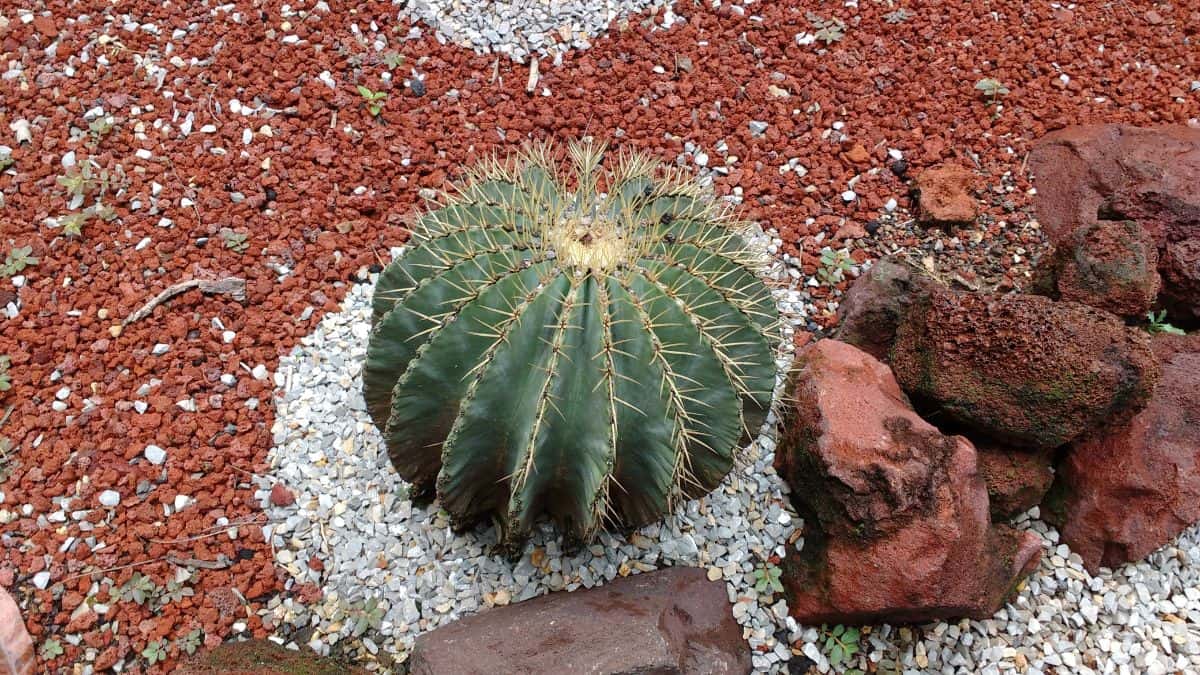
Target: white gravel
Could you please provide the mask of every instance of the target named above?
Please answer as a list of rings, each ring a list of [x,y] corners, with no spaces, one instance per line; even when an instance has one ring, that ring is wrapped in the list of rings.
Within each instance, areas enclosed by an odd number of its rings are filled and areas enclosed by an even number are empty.
[[[842,672],[828,667],[820,627],[796,627],[780,597],[761,597],[753,588],[753,573],[767,555],[784,553],[789,541],[802,546],[801,522],[787,502],[786,488],[772,468],[773,434],[761,435],[748,449],[746,463],[709,497],[688,503],[681,512],[628,538],[604,534],[590,547],[567,555],[548,530],[535,535],[531,549],[515,564],[487,553],[495,538],[492,530],[453,535],[443,512],[415,507],[407,498],[407,486],[393,471],[362,401],[358,374],[367,344],[372,284],[352,287],[340,312],[332,314],[282,362],[275,376],[278,397],[270,475],[262,478],[258,495],[271,520],[264,530],[293,586],[309,582],[323,589],[325,597],[306,606],[295,599],[273,600],[265,611],[284,643],[298,639],[320,653],[345,652],[383,671],[404,655],[417,635],[470,613],[554,591],[590,587],[617,577],[673,565],[699,566],[726,582],[733,613],[743,627],[757,672],[787,672],[787,661],[801,654],[817,663],[820,672]],[[1042,536],[1047,556],[1013,602],[990,620],[864,630],[857,668],[875,661],[881,673],[1171,673],[1200,671],[1200,528],[1192,529],[1146,561],[1093,577],[1033,510],[1018,524]],[[794,289],[777,291],[792,324],[802,323],[803,297]],[[269,501],[270,487],[278,480],[296,495],[295,505],[275,508]],[[371,598],[381,608],[359,636],[353,635],[358,618],[369,614]],[[312,558],[320,559],[322,572],[308,566]],[[772,276],[783,277],[787,268],[778,264]]]
[[[472,0],[411,0],[401,11],[402,15],[432,27],[440,43],[454,43],[481,53],[501,53],[523,63],[531,55],[559,57],[568,49],[585,49],[590,47],[590,40],[600,34],[612,23],[630,15],[666,6],[662,27],[666,28],[683,19],[672,13],[669,0],[494,0],[487,2]]]

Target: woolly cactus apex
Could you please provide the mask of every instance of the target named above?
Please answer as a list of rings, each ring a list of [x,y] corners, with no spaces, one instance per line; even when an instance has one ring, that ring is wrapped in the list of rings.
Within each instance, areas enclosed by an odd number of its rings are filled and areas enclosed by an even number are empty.
[[[775,384],[776,309],[737,226],[696,184],[642,156],[622,153],[611,168],[602,167],[605,147],[574,143],[568,150],[570,170],[562,176],[549,146],[538,146],[507,162],[492,161],[473,170],[440,207],[416,219],[408,252],[382,271],[373,299],[374,327],[363,371],[365,400],[397,470],[421,494],[438,497],[459,528],[490,518],[498,525],[502,547],[518,552],[538,518],[548,516],[571,536],[584,540],[605,525],[626,528],[648,524],[671,510],[680,500],[704,495],[718,485],[734,464],[736,450],[762,427]]]

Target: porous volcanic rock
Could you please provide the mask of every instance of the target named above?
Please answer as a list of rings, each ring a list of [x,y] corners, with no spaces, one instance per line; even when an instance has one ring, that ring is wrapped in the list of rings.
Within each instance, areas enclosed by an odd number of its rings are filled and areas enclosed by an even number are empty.
[[[349,666],[335,659],[319,657],[309,649],[291,650],[266,639],[255,639],[246,641],[225,643],[192,658],[182,664],[174,671],[175,675],[365,675],[365,669]]]
[[[975,448],[963,436],[945,436],[914,412],[889,369],[864,351],[834,340],[821,340],[803,352],[790,376],[788,402],[775,466],[792,487],[793,503],[806,520],[805,547],[784,560],[782,577],[792,617],[804,624],[834,623],[917,622],[958,617],[984,618],[994,613],[1039,559],[1040,545],[1036,535],[990,524],[987,490],[977,469]]]
[[[1118,423],[1128,419],[1145,405],[1157,379],[1157,365],[1146,332],[1127,327],[1112,314],[1073,302],[1059,302],[1042,296],[978,294],[938,291],[910,311],[898,331],[891,364],[904,390],[940,414],[978,434],[1004,444],[1039,449],[1054,448],[1103,423]]]
[[[1168,242],[1163,252],[1161,268],[1164,279],[1164,290],[1161,299],[1173,316],[1178,316],[1186,320],[1200,319],[1200,236],[1176,242]]]
[[[1200,239],[1200,130],[1180,125],[1151,128],[1111,124],[1063,128],[1040,139],[1030,154],[1029,165],[1036,178],[1035,210],[1042,228],[1055,244],[1069,239],[1076,230],[1100,218],[1134,220],[1150,234],[1159,249],[1159,264],[1163,279],[1163,296],[1176,312],[1191,317],[1200,317],[1200,271],[1197,258],[1200,245],[1182,243]]]
[[[1030,452],[987,444],[977,444],[978,464],[988,490],[991,517],[996,521],[1003,521],[1014,517],[1039,504],[1054,480],[1052,451],[1038,451]]]
[[[548,673],[552,672],[697,674],[750,673],[750,655],[730,608],[724,583],[709,581],[703,570],[692,568],[671,568],[616,580],[601,587],[569,593],[555,593],[468,617],[418,637],[410,661],[412,675],[492,673]]]
[[[1102,566],[1111,568],[1143,558],[1200,519],[1200,342],[1193,336],[1181,339],[1170,336],[1155,337],[1155,350],[1161,360],[1162,377],[1148,406],[1127,423],[1115,428],[1103,429],[1073,443],[1059,467],[1054,485],[1044,504],[1043,514],[1059,527],[1063,540],[1082,557],[1085,566],[1093,572]]]
[[[886,362],[894,341],[897,328],[915,299],[925,296],[935,280],[915,265],[900,256],[887,256],[879,260],[863,275],[853,282],[839,304],[837,339],[860,348],[876,358]]]
[[[7,675],[31,675],[35,670],[35,658],[33,645],[24,623],[19,607],[5,589],[0,588],[0,673]]]
[[[948,164],[924,170],[916,179],[916,188],[919,194],[918,218],[921,223],[931,225],[944,225],[965,224],[973,222],[980,208],[971,193],[975,180],[971,171],[959,165]]]
[[[1053,252],[1040,262],[1038,271],[1040,291],[1054,298],[1077,302],[1127,317],[1143,317],[1153,306],[1161,284],[1158,268],[1158,249],[1152,237],[1134,221],[1117,221],[1099,220],[1078,228],[1056,245]]]

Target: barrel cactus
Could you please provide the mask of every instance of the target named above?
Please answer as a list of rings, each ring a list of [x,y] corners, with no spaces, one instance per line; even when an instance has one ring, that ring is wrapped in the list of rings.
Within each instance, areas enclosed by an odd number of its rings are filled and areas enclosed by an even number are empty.
[[[777,315],[772,295],[759,278],[737,222],[693,181],[640,155],[622,152],[606,167],[604,146],[575,142],[561,159],[550,146],[535,146],[506,161],[491,160],[473,169],[436,207],[415,219],[407,252],[382,270],[373,298],[373,326],[363,371],[364,396],[370,415],[383,434],[391,462],[419,496],[437,497],[458,529],[490,519],[497,524],[500,548],[519,551],[537,520],[547,515],[570,537],[584,541],[602,527],[633,528],[657,520],[682,500],[704,495],[718,485],[734,465],[736,451],[764,423],[774,389]]]

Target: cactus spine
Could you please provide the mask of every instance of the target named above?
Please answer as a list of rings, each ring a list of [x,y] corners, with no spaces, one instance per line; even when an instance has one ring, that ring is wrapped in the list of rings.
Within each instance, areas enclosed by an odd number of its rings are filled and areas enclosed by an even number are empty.
[[[382,271],[373,300],[373,330],[363,371],[364,395],[372,418],[383,433],[391,461],[419,494],[438,497],[459,528],[490,518],[498,525],[501,546],[518,551],[539,518],[547,514],[569,535],[584,540],[603,526],[635,527],[657,520],[682,499],[699,497],[716,487],[734,464],[736,451],[765,421],[775,381],[776,309],[770,293],[759,279],[736,222],[686,177],[637,154],[621,154],[610,171],[602,166],[604,146],[576,143],[568,147],[570,173],[560,176],[552,147],[539,145],[506,162],[492,160],[472,170],[440,206],[416,219],[408,252]]]

